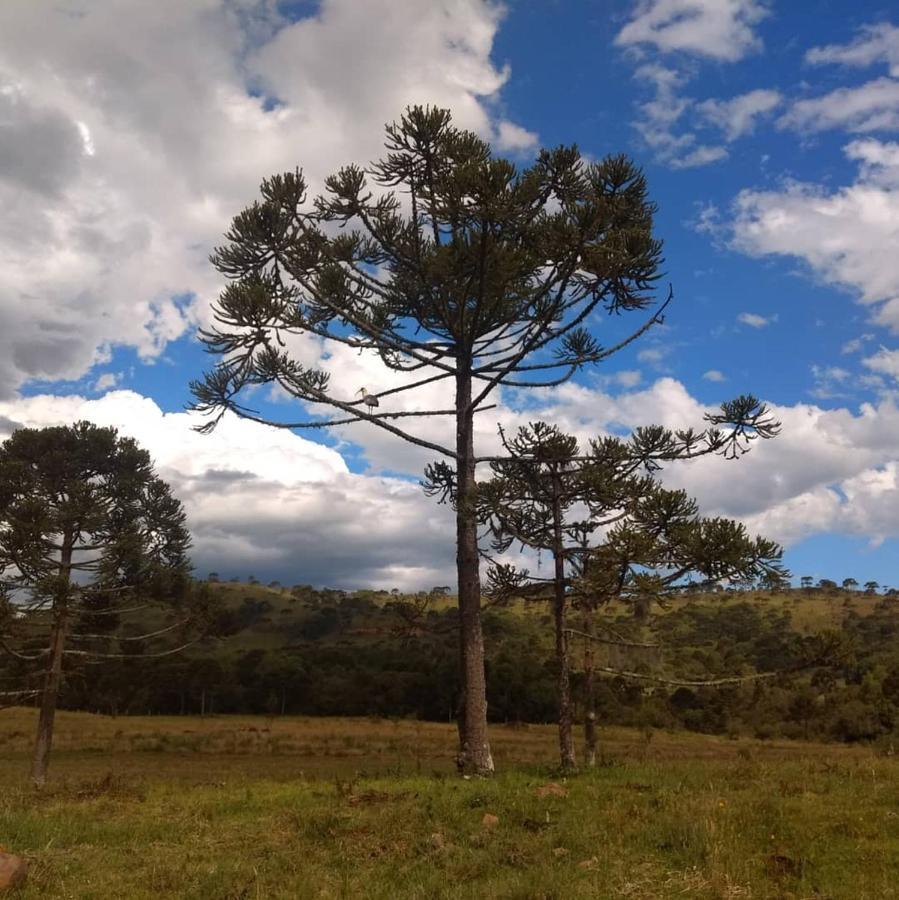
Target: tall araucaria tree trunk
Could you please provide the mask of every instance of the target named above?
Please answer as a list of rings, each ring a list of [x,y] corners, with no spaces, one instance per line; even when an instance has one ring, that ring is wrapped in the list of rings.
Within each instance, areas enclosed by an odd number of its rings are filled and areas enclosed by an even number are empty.
[[[596,714],[596,676],[594,664],[594,655],[593,640],[595,631],[594,626],[594,608],[588,599],[584,604],[584,619],[583,623],[585,635],[584,665],[585,723],[585,763],[590,769],[596,766],[597,737]]]
[[[473,412],[471,408],[471,376],[466,372],[458,372],[456,380],[457,433],[456,438],[457,463],[456,472],[457,563],[460,634],[460,667],[461,689],[459,716],[460,750],[459,767],[465,773],[482,775],[491,774],[494,770],[487,729],[487,707],[481,608],[476,499],[475,464],[473,445]]]
[[[563,771],[576,769],[576,759],[572,731],[572,710],[570,686],[570,664],[566,623],[565,563],[564,555],[562,514],[560,496],[561,488],[558,474],[554,473],[552,477],[553,503],[554,605],[555,640],[557,667],[557,686],[559,713],[558,721],[560,756],[560,764]]]
[[[46,782],[58,698],[62,680],[63,661],[68,617],[67,605],[73,550],[73,537],[68,533],[63,539],[58,576],[59,580],[58,596],[54,604],[53,622],[44,687],[41,697],[38,725],[32,768],[32,780],[35,786],[43,787]]]

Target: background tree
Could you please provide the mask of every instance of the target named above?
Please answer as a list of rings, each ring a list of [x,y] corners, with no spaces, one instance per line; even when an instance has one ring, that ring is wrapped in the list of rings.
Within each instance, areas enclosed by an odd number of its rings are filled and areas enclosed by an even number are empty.
[[[759,589],[770,592],[777,592],[789,589],[789,579],[779,572],[765,572],[760,576],[758,584]]]
[[[580,577],[572,584],[584,613],[585,660],[586,754],[588,765],[596,763],[596,672],[676,687],[694,688],[739,683],[744,677],[716,673],[699,680],[663,678],[614,666],[596,667],[592,644],[596,641],[638,652],[655,646],[645,638],[645,628],[638,627],[634,637],[615,632],[599,637],[595,627],[597,610],[614,602],[623,602],[634,608],[640,626],[647,624],[654,602],[664,604],[668,596],[679,592],[686,579],[700,578],[707,585],[762,579],[781,584],[790,576],[781,564],[782,550],[778,544],[761,537],[751,538],[741,523],[720,517],[700,518],[695,502],[682,491],[669,491],[654,481],[647,484],[597,546],[591,547],[583,559]]]
[[[577,766],[572,730],[573,718],[567,619],[572,573],[581,569],[593,532],[623,516],[634,497],[641,495],[647,480],[635,473],[644,463],[627,453],[624,443],[613,438],[592,443],[589,455],[582,457],[577,439],[551,425],[541,422],[520,428],[512,439],[501,438],[509,458],[492,462],[493,480],[478,486],[480,518],[490,527],[495,552],[505,552],[514,544],[551,555],[554,569],[548,577],[536,576],[525,569],[507,564],[493,565],[489,571],[489,593],[501,601],[520,595],[533,599],[551,599],[555,637],[556,686],[561,769],[570,770]]]
[[[551,597],[554,613],[560,755],[562,769],[575,768],[570,681],[569,629],[566,622],[569,601],[579,597],[587,613],[585,629],[589,649],[585,675],[588,682],[588,733],[593,726],[593,615],[597,597],[629,600],[641,622],[648,617],[651,600],[680,587],[688,576],[699,575],[710,582],[744,583],[766,574],[783,576],[779,546],[761,539],[750,540],[741,525],[724,519],[699,519],[695,503],[681,491],[666,491],[646,470],[656,471],[660,464],[654,448],[665,447],[667,460],[709,451],[709,441],[679,443],[672,432],[661,442],[654,427],[652,440],[644,440],[646,430],[638,430],[630,442],[611,437],[592,441],[584,456],[575,437],[539,421],[502,440],[509,458],[492,462],[494,478],[478,489],[480,518],[490,526],[494,550],[505,553],[513,544],[552,554],[553,574],[544,578],[506,563],[490,568],[490,594],[505,600],[512,596]],[[588,734],[588,757],[595,757],[595,737]],[[620,646],[646,646],[643,642],[617,639]]]
[[[533,166],[523,169],[492,155],[489,145],[472,133],[453,127],[448,110],[414,107],[386,130],[386,157],[365,169],[349,164],[325,181],[325,192],[310,202],[299,170],[263,180],[260,200],[236,216],[212,263],[230,280],[214,309],[216,323],[202,338],[219,360],[202,381],[193,384],[196,408],[211,415],[210,429],[226,411],[287,428],[318,428],[366,422],[440,456],[427,472],[430,488],[455,505],[460,639],[460,760],[464,770],[486,773],[494,769],[488,740],[475,487],[475,415],[491,407],[491,395],[502,386],[525,388],[561,384],[583,367],[604,361],[662,319],[663,303],[636,329],[609,346],[601,346],[584,326],[593,314],[647,310],[660,261],[661,245],[652,235],[653,206],[642,173],[624,156],[587,163],[574,146],[540,151]],[[290,338],[309,334],[331,345],[376,354],[385,368],[382,385],[332,387],[329,371],[304,365],[290,351]],[[274,383],[313,413],[327,406],[339,411],[337,418],[273,419],[254,412],[243,400],[245,388]],[[402,393],[446,385],[446,408],[388,409]],[[406,423],[437,416],[453,420],[455,439],[444,442]],[[745,411],[745,427],[754,428],[757,410]]]
[[[536,551],[549,551],[553,560],[553,573],[547,578],[535,578],[526,571],[507,565],[493,566],[490,571],[490,594],[503,599],[522,592],[532,597],[551,593],[555,636],[556,685],[561,769],[575,769],[576,762],[572,731],[570,664],[566,626],[568,577],[565,570],[571,565],[572,548],[579,548],[584,537],[599,525],[582,520],[571,520],[572,507],[584,503],[589,490],[584,466],[578,464],[579,447],[576,439],[545,423],[539,422],[520,430],[512,439],[502,439],[510,458],[492,463],[494,478],[478,487],[480,517],[489,524],[493,538],[493,550],[504,553],[515,543]]]
[[[82,422],[70,427],[18,430],[0,446],[0,567],[4,596],[0,652],[18,662],[29,685],[22,694],[39,699],[40,711],[31,776],[38,786],[45,782],[52,741],[55,712],[66,668],[72,661],[129,659],[150,652],[157,656],[175,652],[187,644],[182,631],[191,613],[199,613],[199,600],[190,601],[188,546],[184,512],[166,484],[154,474],[149,455],[131,439],[118,437],[115,430]],[[137,633],[120,617],[153,604],[176,615],[176,621],[159,620],[151,630]],[[147,651],[148,640],[174,638],[177,643],[159,651]]]
[[[851,577],[847,577],[842,582],[842,589],[847,590],[853,591],[857,589],[858,585],[858,581]]]

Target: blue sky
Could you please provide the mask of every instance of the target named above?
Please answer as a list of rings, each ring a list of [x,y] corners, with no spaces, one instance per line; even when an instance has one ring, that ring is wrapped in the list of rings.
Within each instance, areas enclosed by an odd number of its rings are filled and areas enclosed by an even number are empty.
[[[269,0],[122,1],[101,11],[86,0],[3,4],[0,19],[0,257],[0,430],[88,417],[133,433],[147,445],[189,509],[198,568],[323,584],[426,587],[452,578],[451,528],[446,513],[421,497],[414,482],[426,459],[375,434],[274,433],[236,421],[203,443],[190,430],[188,383],[209,363],[194,336],[222,284],[205,259],[234,213],[254,198],[260,178],[301,164],[315,186],[338,164],[376,157],[383,124],[413,101],[449,105],[458,122],[491,139],[497,151],[525,165],[538,147],[575,142],[591,158],[624,151],[646,168],[675,299],[665,327],[566,390],[532,398],[530,407],[588,436],[614,424],[694,424],[706,407],[748,391],[776,406],[784,435],[738,464],[711,461],[666,476],[695,493],[706,511],[736,516],[785,544],[787,564],[799,575],[899,584],[899,340],[899,17],[885,3],[740,0],[633,0],[487,3],[480,0],[345,0],[277,5]],[[351,393],[360,378],[379,379],[371,362],[324,357],[311,342],[295,348],[304,358],[335,366]],[[524,410],[512,395],[501,397],[498,421],[519,422]],[[275,416],[298,414],[277,397],[259,395],[260,408]]]

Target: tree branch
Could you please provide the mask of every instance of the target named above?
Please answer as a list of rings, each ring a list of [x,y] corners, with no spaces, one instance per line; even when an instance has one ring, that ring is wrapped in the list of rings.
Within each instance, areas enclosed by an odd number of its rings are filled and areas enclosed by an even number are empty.
[[[565,631],[570,634],[580,636],[604,644],[634,648],[659,649],[662,645],[655,643],[634,642],[623,638],[604,638],[594,635],[576,629],[566,628]],[[607,629],[611,632],[613,630]]]
[[[205,636],[201,636],[174,648],[164,651],[152,653],[120,654],[95,652],[67,649],[63,651],[65,654],[72,655],[94,659],[127,659],[132,660],[156,658],[160,658],[176,654],[198,643],[203,640]]]

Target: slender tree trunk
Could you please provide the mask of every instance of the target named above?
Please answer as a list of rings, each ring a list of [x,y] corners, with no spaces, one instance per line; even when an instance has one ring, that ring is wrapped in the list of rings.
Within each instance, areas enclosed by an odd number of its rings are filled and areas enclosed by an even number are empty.
[[[54,613],[44,688],[41,697],[38,724],[32,768],[32,781],[37,788],[45,785],[52,743],[56,709],[61,682],[68,614],[67,606],[72,557],[73,539],[71,535],[64,535],[59,568],[60,587],[54,605]]]
[[[644,624],[648,621],[651,607],[651,598],[643,595],[639,595],[634,602],[633,613],[634,619],[639,623]]]
[[[595,679],[593,636],[594,632],[594,609],[590,600],[584,600],[584,631],[587,637],[585,641],[584,660],[585,721],[585,761],[587,766],[591,768],[595,767],[597,745]]]
[[[552,479],[553,499],[554,608],[555,632],[555,644],[557,663],[558,720],[560,757],[560,764],[563,771],[569,771],[576,768],[576,760],[572,730],[572,711],[570,685],[570,664],[566,623],[565,565],[562,529],[562,518],[559,477],[557,473],[553,473]]]
[[[481,618],[481,606],[475,489],[475,462],[473,446],[473,412],[471,408],[471,377],[466,366],[460,365],[463,371],[457,374],[456,389],[457,449],[457,562],[460,629],[460,674],[461,684],[459,718],[460,749],[459,768],[464,774],[491,775],[494,770],[488,735],[484,647]]]

